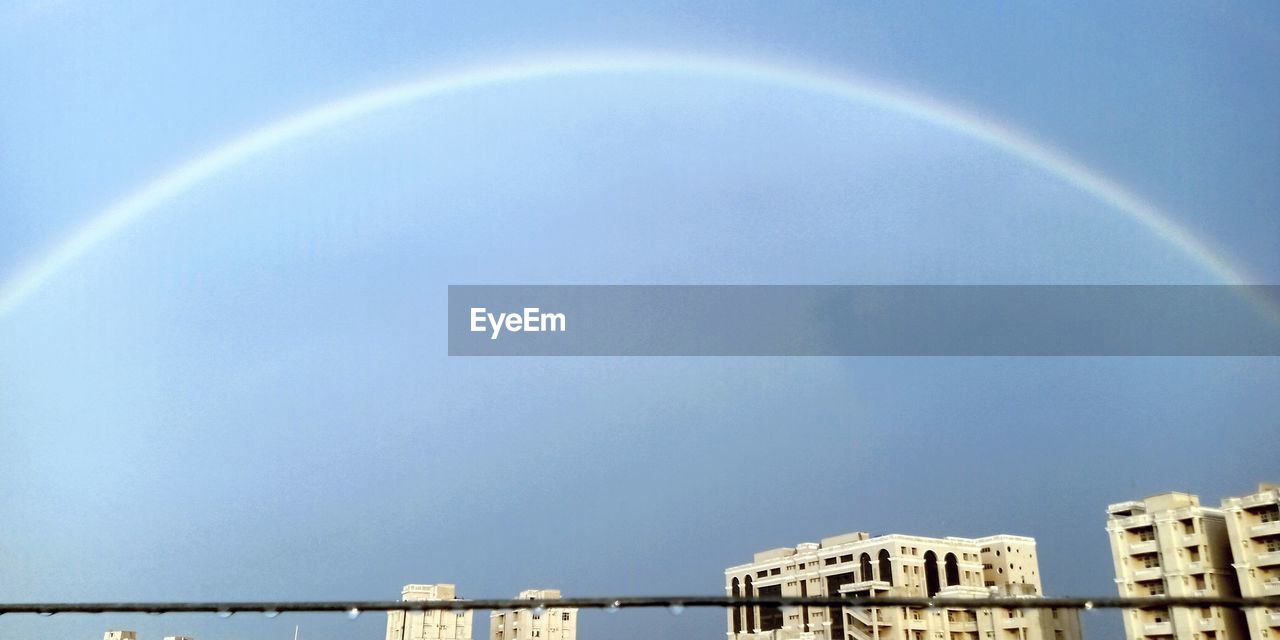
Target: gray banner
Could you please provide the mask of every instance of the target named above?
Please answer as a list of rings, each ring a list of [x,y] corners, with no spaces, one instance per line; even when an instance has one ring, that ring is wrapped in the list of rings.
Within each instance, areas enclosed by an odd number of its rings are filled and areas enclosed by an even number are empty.
[[[949,356],[1194,355],[1280,355],[1280,286],[1073,285],[1067,286],[759,286],[453,285],[448,290],[449,355],[457,356],[848,356],[871,355]]]

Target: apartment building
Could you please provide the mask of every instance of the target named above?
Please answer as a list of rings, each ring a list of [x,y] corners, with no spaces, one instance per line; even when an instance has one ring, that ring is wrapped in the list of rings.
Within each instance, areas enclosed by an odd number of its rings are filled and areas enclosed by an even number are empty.
[[[1223,500],[1222,507],[1232,552],[1233,564],[1240,594],[1247,597],[1280,596],[1280,484],[1260,484],[1256,493],[1240,497],[1230,497]],[[1267,639],[1280,639],[1280,609],[1254,608],[1244,612],[1250,635],[1254,640]]]
[[[574,608],[552,607],[492,611],[490,615],[490,640],[576,640],[577,618],[578,609]],[[561,592],[557,589],[523,590],[517,597],[521,599],[545,601],[561,599]]]
[[[1118,593],[1123,597],[1160,596],[1233,596],[1238,595],[1226,522],[1222,510],[1202,506],[1197,496],[1177,491],[1137,500],[1109,505],[1106,528],[1111,546]],[[1129,640],[1156,639],[1199,640],[1242,640],[1248,637],[1243,616],[1239,611],[1221,607],[1183,608],[1128,610],[1123,613],[1126,635]]]
[[[936,538],[895,534],[874,537],[864,532],[855,532],[754,554],[753,562],[725,570],[726,594],[741,597],[795,596],[905,596],[979,599],[999,595],[1034,598],[1043,596],[1034,539],[1020,536],[999,535],[973,539],[956,537]],[[746,606],[731,608],[727,614],[728,640],[997,640],[1080,640],[1078,613],[1065,610],[1013,610],[994,608],[963,608],[933,609],[902,607],[776,607]]]
[[[426,611],[389,611],[386,640],[472,640],[472,612],[468,610],[428,610]],[[446,600],[451,601],[462,600],[456,596],[455,584],[412,584],[403,586],[402,601],[431,601]]]
[[[105,632],[103,640],[137,640],[137,635],[136,631],[128,630],[113,630]]]

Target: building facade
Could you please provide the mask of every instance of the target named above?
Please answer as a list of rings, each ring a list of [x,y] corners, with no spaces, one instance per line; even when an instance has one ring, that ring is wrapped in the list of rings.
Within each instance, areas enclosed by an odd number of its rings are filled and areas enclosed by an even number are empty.
[[[1280,596],[1280,485],[1262,483],[1255,494],[1241,497],[1225,498],[1222,504],[1233,560],[1233,564],[1240,594],[1247,597]],[[1280,639],[1280,609],[1255,608],[1244,611],[1250,636],[1256,640],[1262,639],[1271,640]]]
[[[429,610],[425,611],[389,611],[386,640],[472,640],[472,612],[468,610]],[[451,584],[409,584],[402,589],[402,601],[449,601],[462,600],[456,596],[455,586]]]
[[[577,620],[578,609],[574,608],[545,607],[494,611],[490,615],[489,640],[576,640]],[[561,598],[561,592],[555,589],[523,590],[517,598],[531,600],[557,600]]]
[[[725,570],[726,595],[741,597],[795,596],[805,597],[882,596],[977,598],[1000,595],[1034,598],[1042,596],[1034,539],[1006,534],[974,539],[954,537],[934,538],[893,534],[873,537],[861,531],[755,554],[753,562]],[[731,608],[727,615],[728,640],[1028,640],[1080,640],[1078,613],[1065,610],[1013,610],[994,608],[929,609],[905,607],[777,607],[743,606]]]
[[[1118,593],[1121,597],[1167,596],[1236,596],[1238,592],[1226,522],[1222,511],[1201,505],[1197,496],[1177,491],[1137,500],[1109,505],[1106,527],[1111,546]],[[1158,639],[1196,640],[1243,640],[1248,637],[1243,616],[1238,610],[1216,607],[1191,608],[1189,607],[1127,610],[1123,613],[1126,635],[1129,640]]]
[[[107,631],[104,635],[104,640],[137,640],[137,632],[130,630],[113,630],[111,631]]]

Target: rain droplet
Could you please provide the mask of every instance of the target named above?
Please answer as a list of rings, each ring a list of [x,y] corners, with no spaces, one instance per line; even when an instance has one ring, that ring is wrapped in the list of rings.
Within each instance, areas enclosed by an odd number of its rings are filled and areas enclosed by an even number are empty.
[[[609,613],[614,613],[618,611],[621,605],[620,601],[614,600],[608,607],[606,610]]]
[[[272,609],[268,609],[262,613],[268,618],[274,618],[279,615],[279,611]]]
[[[55,614],[53,613],[55,612],[44,611],[40,611],[42,612],[38,612],[38,615],[44,617],[49,617]]]
[[[1094,603],[1091,601],[1086,601],[1083,606],[1085,610],[1092,610],[1094,607]]]
[[[542,605],[537,605],[532,610],[532,614],[535,618],[540,617],[545,614],[546,608]]]
[[[669,607],[669,612],[673,615],[681,615],[684,611],[685,608],[683,604],[678,602],[674,602]]]
[[[232,616],[233,612],[228,609],[221,609],[216,612],[216,615],[220,618],[228,618]]]
[[[354,620],[359,617],[361,612],[358,608],[352,608],[347,610],[346,614],[349,619]]]

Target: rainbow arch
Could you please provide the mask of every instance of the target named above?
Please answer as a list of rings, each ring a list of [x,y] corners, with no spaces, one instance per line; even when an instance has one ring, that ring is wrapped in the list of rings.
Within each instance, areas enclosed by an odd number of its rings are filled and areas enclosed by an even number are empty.
[[[420,100],[485,86],[563,76],[660,72],[738,78],[841,98],[917,119],[986,144],[1061,179],[1129,217],[1197,261],[1224,284],[1247,284],[1246,272],[1159,208],[1092,168],[1018,130],[937,100],[855,75],[759,61],[716,56],[605,52],[542,57],[486,64],[433,75],[364,92],[301,111],[235,137],[175,167],[93,215],[86,223],[0,284],[0,319],[8,315],[88,252],[136,222],[161,209],[167,201],[253,157],[347,121]]]

